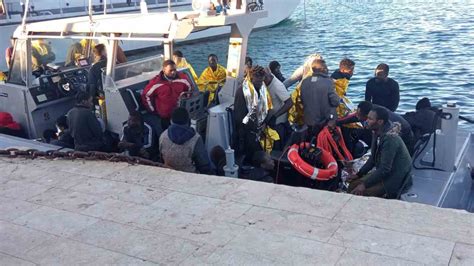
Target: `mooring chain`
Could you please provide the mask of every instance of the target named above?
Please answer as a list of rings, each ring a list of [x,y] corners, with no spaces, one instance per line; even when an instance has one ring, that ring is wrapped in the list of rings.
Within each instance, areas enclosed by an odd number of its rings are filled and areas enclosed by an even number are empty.
[[[123,154],[117,153],[110,153],[94,151],[89,152],[75,151],[61,151],[55,150],[41,151],[34,149],[22,150],[14,148],[10,148],[5,150],[0,148],[0,157],[17,158],[24,158],[33,159],[37,158],[54,159],[59,158],[75,160],[74,159],[94,160],[99,161],[122,162],[126,162],[130,164],[137,164],[151,166],[162,167],[166,167],[161,163],[156,162],[147,159],[135,156],[128,156]]]

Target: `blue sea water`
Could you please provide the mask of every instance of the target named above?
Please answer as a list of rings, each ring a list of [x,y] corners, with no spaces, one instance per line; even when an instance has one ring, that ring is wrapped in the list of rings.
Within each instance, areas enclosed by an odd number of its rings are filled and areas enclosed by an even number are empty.
[[[266,65],[273,60],[277,60],[281,63],[283,72],[287,77],[303,62],[306,56],[312,53],[319,53],[323,55],[329,66],[331,72],[337,69],[339,61],[346,56],[356,61],[356,70],[350,84],[348,95],[356,103],[363,99],[366,81],[373,76],[374,68],[382,62],[390,65],[390,76],[399,82],[401,91],[401,100],[398,112],[403,113],[413,109],[417,101],[423,97],[429,97],[435,105],[440,105],[449,100],[455,100],[461,107],[461,114],[474,118],[474,1],[405,1],[387,0],[383,1],[369,0],[337,0],[333,1],[313,0],[306,0],[306,9],[302,1],[292,16],[287,20],[271,28],[253,32],[249,41],[248,53],[258,65]],[[200,74],[207,63],[207,53],[216,53],[225,64],[227,49],[227,38],[179,47]],[[474,129],[473,127],[461,122],[461,128]]]

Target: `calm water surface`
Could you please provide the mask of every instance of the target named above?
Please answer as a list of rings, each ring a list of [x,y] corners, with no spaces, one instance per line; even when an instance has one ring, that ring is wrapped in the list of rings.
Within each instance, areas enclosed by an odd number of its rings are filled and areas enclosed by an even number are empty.
[[[289,19],[274,27],[252,33],[249,43],[248,53],[257,64],[266,65],[273,60],[278,60],[282,65],[283,73],[288,76],[303,62],[306,56],[312,53],[321,53],[329,64],[330,72],[336,69],[341,58],[348,57],[356,61],[356,70],[350,85],[348,94],[355,103],[363,99],[366,81],[372,77],[377,64],[384,62],[390,65],[390,76],[399,82],[401,91],[401,100],[398,112],[404,112],[413,109],[418,99],[426,96],[431,98],[433,103],[439,105],[449,100],[458,101],[464,115],[474,118],[474,1],[386,1],[362,0],[332,1],[306,0],[306,21],[303,2]],[[228,47],[226,38],[180,47],[199,74],[207,64],[207,53],[216,53],[224,64]],[[474,126],[462,123],[460,127],[473,130]]]

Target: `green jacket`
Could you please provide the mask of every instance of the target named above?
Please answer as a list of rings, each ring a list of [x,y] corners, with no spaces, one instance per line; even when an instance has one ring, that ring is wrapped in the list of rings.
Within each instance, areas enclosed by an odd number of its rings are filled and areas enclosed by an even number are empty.
[[[401,127],[399,123],[394,123],[386,125],[383,135],[377,136],[373,135],[371,155],[369,159],[366,163],[360,170],[357,175],[361,177],[367,174],[372,169],[375,167],[375,170],[366,177],[364,183],[365,187],[371,187],[378,183],[382,182],[389,198],[396,198],[403,184],[405,177],[408,178],[407,182],[411,185],[411,178],[410,173],[412,160],[404,143],[399,134]]]

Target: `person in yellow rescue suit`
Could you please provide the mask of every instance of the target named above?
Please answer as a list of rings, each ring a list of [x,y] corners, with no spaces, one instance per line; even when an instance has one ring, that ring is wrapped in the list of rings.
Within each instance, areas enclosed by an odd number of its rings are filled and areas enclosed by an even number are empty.
[[[176,64],[176,66],[178,69],[185,68],[189,69],[190,73],[191,73],[192,77],[195,81],[197,83],[199,79],[194,69],[190,63],[188,62],[187,61],[182,52],[178,50],[177,50],[173,52],[173,60]]]
[[[87,58],[87,51],[94,48],[96,44],[92,41],[87,39],[82,39],[81,41],[73,43],[68,49],[66,55],[64,67],[65,65],[65,67],[77,65],[78,64],[78,60]],[[93,55],[91,52],[89,55],[89,61],[92,62],[93,60]]]
[[[264,82],[265,76],[265,71],[263,67],[257,65],[253,67],[245,78],[241,87],[237,88],[234,101],[234,121],[235,125],[234,146],[237,156],[245,155],[248,160],[252,158],[255,152],[263,150],[267,152],[271,151],[273,147],[273,143],[279,139],[278,133],[273,129],[267,126],[267,122],[272,118],[273,108],[271,96]]]
[[[340,98],[341,102],[336,110],[338,119],[346,116],[355,111],[352,103],[347,96],[348,89],[350,80],[353,75],[355,67],[355,62],[349,58],[345,58],[340,61],[339,65],[339,69],[335,70],[331,76],[334,82],[336,93]],[[356,129],[361,129],[362,127],[361,123],[350,123],[342,126],[341,127],[342,134],[345,142],[351,151],[353,150],[354,146],[357,141],[358,137],[355,136],[356,132]]]
[[[302,80],[313,75],[312,64],[315,59],[319,59],[323,60],[323,57],[319,54],[312,54],[306,58],[304,64],[294,71],[290,78],[289,78],[283,82],[286,88],[290,87],[297,82],[298,82],[296,89],[292,92],[291,97],[293,104],[288,113],[288,120],[291,124],[295,124],[301,127],[304,123],[303,116],[303,105],[301,99],[301,88]]]
[[[208,106],[209,105],[216,101],[217,97],[216,93],[217,93],[218,88],[224,86],[226,79],[227,72],[226,68],[219,64],[218,63],[218,57],[214,54],[210,54],[208,57],[208,62],[209,66],[204,70],[199,78],[198,83],[199,90],[202,92],[209,92],[208,102]]]
[[[42,39],[38,39],[33,41],[32,40],[31,46],[32,44],[32,70],[35,71],[39,70],[40,68],[41,67],[53,62],[56,58],[54,53],[52,50],[51,46]]]

